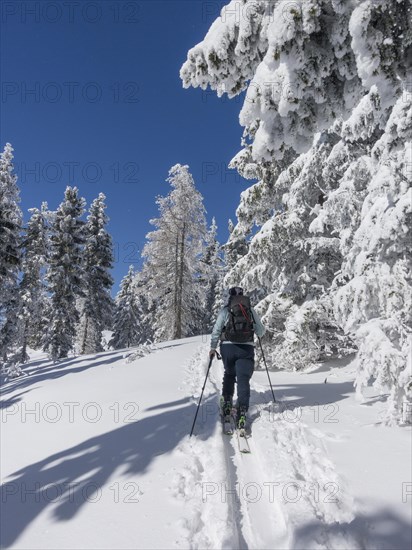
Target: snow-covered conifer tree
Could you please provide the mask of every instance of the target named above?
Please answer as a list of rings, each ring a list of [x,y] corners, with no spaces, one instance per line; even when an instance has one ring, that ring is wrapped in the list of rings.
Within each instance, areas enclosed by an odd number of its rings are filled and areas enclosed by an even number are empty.
[[[79,319],[79,314],[76,303],[84,296],[85,280],[83,250],[85,239],[85,222],[80,218],[84,215],[85,200],[79,196],[77,187],[66,187],[64,200],[57,209],[51,228],[51,235],[50,239],[51,247],[48,274],[47,272],[48,289],[51,295],[51,305],[49,326],[45,340],[45,348],[49,353],[53,360],[65,358],[74,347],[76,330]]]
[[[109,344],[113,349],[119,349],[129,347],[141,343],[140,339],[141,331],[139,319],[140,315],[139,304],[136,298],[135,281],[135,274],[134,267],[131,265],[127,274],[122,280],[120,286],[120,290],[115,300],[115,308],[113,328],[113,334]]]
[[[246,178],[259,180],[242,194],[237,223],[230,234],[229,245],[248,238],[246,254],[234,257],[226,282],[244,285],[259,303],[257,307],[269,329],[266,341],[276,350],[283,350],[282,366],[295,365],[299,355],[302,366],[331,353],[349,351],[353,338],[359,347],[357,385],[359,389],[371,381],[383,391],[390,388],[389,418],[399,420],[411,400],[410,364],[407,360],[411,329],[405,292],[410,283],[405,270],[407,222],[410,216],[406,194],[407,171],[410,166],[410,78],[412,50],[411,7],[409,0],[385,0],[350,2],[342,0],[307,0],[271,2],[264,0],[245,0],[239,13],[237,0],[232,0],[217,19],[202,42],[190,50],[180,73],[185,87],[209,87],[232,98],[246,88],[247,92],[239,120],[245,129],[240,153],[230,163]],[[254,225],[261,229],[254,235]]]
[[[151,344],[154,340],[154,328],[156,321],[156,300],[151,299],[148,293],[149,283],[144,266],[141,271],[136,273],[133,281],[134,295],[137,306],[139,330],[138,336],[136,342],[138,344]]]
[[[216,310],[220,302],[220,296],[222,280],[224,275],[224,265],[222,256],[220,252],[221,247],[217,239],[217,226],[214,218],[205,239],[205,247],[200,262],[200,277],[199,282],[201,286],[201,291],[203,295],[203,308],[204,312],[203,321],[203,332],[211,332],[216,315]]]
[[[406,420],[412,399],[411,344],[411,280],[408,256],[410,252],[411,203],[410,174],[412,143],[412,111],[411,94],[405,91],[392,108],[384,132],[377,130],[381,117],[380,100],[377,104],[376,88],[372,90],[342,127],[342,150],[358,145],[358,158],[347,167],[339,181],[339,186],[327,199],[311,227],[314,234],[324,234],[326,226],[332,227],[340,236],[340,246],[343,258],[341,270],[335,281],[332,298],[336,318],[359,345],[357,387],[359,392],[372,381],[381,392],[390,391],[387,422]],[[360,142],[367,143],[368,147],[359,147]],[[371,111],[380,114],[371,116]]]
[[[229,269],[233,268],[239,260],[241,258],[247,254],[249,246],[248,238],[250,234],[251,227],[246,228],[238,224],[235,226],[230,218],[228,224],[229,237],[227,242],[223,246],[226,263]]]
[[[159,340],[179,338],[201,332],[203,313],[197,281],[199,273],[199,263],[206,231],[205,212],[201,195],[196,189],[188,167],[178,164],[170,169],[168,181],[172,187],[172,191],[166,196],[157,198],[160,217],[150,221],[157,228],[146,236],[148,241],[143,250],[145,261],[144,267],[148,283],[147,287],[150,298],[156,305],[155,338]]]
[[[18,280],[21,257],[21,245],[22,215],[19,205],[20,198],[17,183],[17,177],[13,172],[13,148],[8,142],[0,156],[0,349],[2,358],[5,363],[8,356],[12,351],[17,342],[18,332],[18,309],[19,305]]]
[[[78,349],[81,354],[102,352],[102,332],[111,322],[113,310],[113,301],[110,294],[113,281],[109,271],[113,266],[113,249],[112,240],[106,229],[108,218],[105,212],[105,196],[102,192],[91,204],[85,229],[84,266],[84,297],[80,299],[81,309],[78,336]]]
[[[44,274],[48,258],[48,223],[49,215],[47,203],[43,203],[40,210],[36,208],[29,209],[31,216],[24,231],[23,242],[22,277],[19,288],[20,301],[19,314],[19,323],[20,327],[19,342],[20,349],[19,354],[21,363],[28,361],[27,346],[31,344],[36,347],[42,343],[42,331],[46,328],[45,315],[48,309]]]

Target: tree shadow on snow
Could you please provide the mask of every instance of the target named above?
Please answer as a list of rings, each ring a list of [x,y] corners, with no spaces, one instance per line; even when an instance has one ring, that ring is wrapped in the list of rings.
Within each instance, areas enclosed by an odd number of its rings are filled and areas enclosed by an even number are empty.
[[[390,393],[385,393],[387,394],[382,394],[374,396],[367,397],[363,397],[365,398],[361,404],[366,406],[370,406],[376,403],[386,403],[388,400]]]
[[[352,382],[345,382],[325,384],[326,383],[277,385],[272,382],[274,392],[276,399],[276,405],[271,409],[274,412],[281,412],[285,410],[292,410],[299,407],[308,407],[320,405],[327,405],[341,401],[346,399],[356,391]],[[259,408],[265,408],[269,405],[273,407],[272,396],[271,389],[261,392],[251,390],[251,405],[255,405]]]
[[[60,378],[73,373],[77,373],[106,364],[110,364],[117,361],[123,357],[123,352],[116,351],[104,354],[100,354],[93,356],[80,356],[61,361],[57,363],[52,363],[43,367],[37,368],[27,376],[20,377],[13,380],[4,385],[1,389],[1,395],[6,395],[16,390],[22,389],[36,383],[48,380]],[[31,367],[33,364],[29,362],[28,367]],[[68,367],[73,365],[73,369]],[[100,360],[94,360],[100,358]],[[80,363],[87,362],[84,364]]]
[[[319,521],[311,522],[296,529],[292,546],[296,550],[305,550],[311,548],[320,543],[327,548],[349,547],[355,550],[369,548],[378,548],[382,550],[410,550],[412,541],[412,529],[411,524],[390,510],[382,509],[371,515],[359,515],[352,521],[348,523],[340,523],[326,524]]]
[[[1,508],[0,548],[10,547],[35,518],[51,505],[53,515],[56,521],[67,521],[74,517],[86,503],[92,506],[91,495],[97,491],[102,490],[114,472],[123,479],[132,478],[138,474],[144,474],[155,457],[173,451],[184,438],[188,436],[196,409],[196,404],[192,402],[178,409],[165,411],[122,426],[104,434],[93,437],[80,444],[53,455],[13,473],[0,487]],[[197,424],[197,430],[200,439],[208,439],[215,429],[215,419],[204,415],[201,410]],[[205,399],[201,409],[207,405],[214,397]]]
[[[8,399],[2,400],[0,400],[0,410],[9,408],[20,402],[22,400],[21,396],[32,391],[31,389],[29,390],[23,391],[15,395]]]
[[[192,399],[191,397],[186,397],[172,402],[171,402],[159,404],[160,405],[151,406],[144,410],[149,411],[151,411],[163,409],[170,408],[185,404],[186,403],[193,400]]]

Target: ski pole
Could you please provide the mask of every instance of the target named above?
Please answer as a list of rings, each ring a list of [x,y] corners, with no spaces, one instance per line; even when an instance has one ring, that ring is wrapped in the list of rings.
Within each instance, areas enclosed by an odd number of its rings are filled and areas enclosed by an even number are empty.
[[[213,356],[211,356],[208,367],[205,379],[201,393],[201,394],[194,419],[191,430],[190,434],[190,438],[192,436],[197,417],[200,405],[205,387],[211,365],[213,360]]]
[[[263,350],[261,339],[262,338],[258,337],[259,342],[261,351],[265,366],[269,382],[272,394],[274,404],[275,402],[276,404],[276,400],[273,389],[269,373],[265,357]]]

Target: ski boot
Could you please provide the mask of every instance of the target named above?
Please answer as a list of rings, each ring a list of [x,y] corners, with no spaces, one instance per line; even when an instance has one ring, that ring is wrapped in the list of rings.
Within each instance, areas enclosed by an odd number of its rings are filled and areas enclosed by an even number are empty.
[[[232,411],[232,398],[227,399],[226,400],[224,396],[222,396],[220,402],[220,407],[221,415],[224,417],[230,416],[230,415]]]
[[[237,427],[241,433],[242,435],[245,431],[247,418],[246,416],[247,410],[243,407],[237,410]]]

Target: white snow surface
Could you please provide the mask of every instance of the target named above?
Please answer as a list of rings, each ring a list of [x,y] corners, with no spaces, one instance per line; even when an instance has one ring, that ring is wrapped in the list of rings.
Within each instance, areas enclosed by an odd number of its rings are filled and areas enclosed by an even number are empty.
[[[354,392],[355,362],[347,360],[332,361],[306,373],[271,371],[271,377],[278,403],[272,406],[266,372],[257,370],[253,376],[250,415],[252,420],[251,455],[240,455],[235,437],[223,436],[217,410],[223,363],[213,361],[192,439],[189,434],[207,368],[209,337],[197,337],[159,344],[152,354],[128,363],[129,350],[107,351],[98,355],[75,357],[53,364],[43,354],[35,353],[23,376],[1,387],[1,548],[30,549],[164,549],[169,548],[224,549],[408,549],[411,545],[411,430],[407,427],[385,427],[382,422],[385,397],[371,389],[360,405]]]

